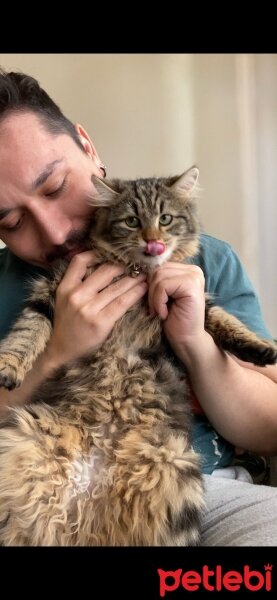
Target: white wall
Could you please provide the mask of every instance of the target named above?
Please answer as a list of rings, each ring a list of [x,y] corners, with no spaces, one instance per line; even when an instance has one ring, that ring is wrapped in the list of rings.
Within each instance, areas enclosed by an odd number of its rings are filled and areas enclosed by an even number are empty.
[[[277,339],[277,171],[276,167],[277,163],[277,55],[259,55],[256,62],[257,66],[256,91],[256,113],[258,137],[257,154],[257,180],[259,201],[258,205],[259,235],[259,257],[258,255],[260,283],[260,294],[264,311],[268,322]]]
[[[275,186],[276,182],[277,124],[276,102],[277,90],[277,55],[131,54],[0,54],[0,66],[19,69],[35,76],[59,104],[72,121],[82,123],[91,136],[111,176],[128,177],[175,174],[195,163],[199,165],[203,190],[201,205],[202,222],[206,231],[230,242],[239,254],[261,298],[266,321],[273,334],[277,336],[277,288],[275,266],[277,252],[275,231],[276,217]]]
[[[237,251],[259,294],[266,321],[273,335],[277,338],[277,279],[276,275],[277,241],[276,231],[277,215],[276,193],[277,185],[276,165],[277,161],[277,55],[265,55],[230,54],[228,55],[193,55],[192,60],[192,74],[195,154],[201,167],[202,181],[205,191],[201,205],[201,211],[205,227],[209,232],[230,242]]]
[[[175,172],[186,167],[195,159],[192,152],[193,132],[191,117],[191,79],[190,75],[191,61],[189,55],[91,54],[0,54],[0,66],[7,68],[16,68],[26,72],[37,78],[73,122],[81,122],[90,134],[109,171],[109,175],[127,177]]]

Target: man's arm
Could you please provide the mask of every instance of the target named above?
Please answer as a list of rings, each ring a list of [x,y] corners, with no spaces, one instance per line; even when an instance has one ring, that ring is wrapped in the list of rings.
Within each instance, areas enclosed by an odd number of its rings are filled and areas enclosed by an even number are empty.
[[[212,338],[204,329],[205,310],[204,277],[202,270],[198,266],[168,263],[155,271],[149,278],[149,302],[152,313],[159,314],[164,321],[164,331],[176,355],[183,361],[188,371],[193,390],[209,421],[222,436],[236,446],[242,447],[258,453],[269,454],[277,454],[277,367],[257,368],[236,359],[218,349]],[[167,304],[169,296],[173,299],[173,303]]]
[[[277,366],[257,367],[240,361],[224,352],[220,351],[209,334],[205,331],[204,334],[179,350],[179,356],[186,365],[193,389],[208,419],[215,429],[227,440],[236,446],[245,448],[259,454],[277,455]]]

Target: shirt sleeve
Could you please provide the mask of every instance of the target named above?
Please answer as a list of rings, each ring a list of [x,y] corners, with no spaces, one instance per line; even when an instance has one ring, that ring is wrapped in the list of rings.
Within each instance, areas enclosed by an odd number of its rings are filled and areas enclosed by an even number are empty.
[[[0,340],[4,338],[20,312],[21,312],[23,304],[29,295],[30,291],[30,284],[37,275],[46,273],[42,269],[28,265],[13,255],[6,247],[0,250]]]
[[[272,339],[267,329],[262,316],[260,304],[256,293],[237,255],[229,244],[205,234],[201,235],[199,252],[190,262],[201,267],[205,276],[205,290],[213,297],[213,302],[238,318],[251,330],[264,339]],[[233,457],[233,447],[216,432],[209,423],[197,399],[193,397],[192,405],[193,409],[193,447],[200,455],[202,459],[202,472],[211,473],[216,469],[230,465]]]
[[[221,263],[217,265],[217,276],[213,290],[209,290],[212,294],[215,303],[238,318],[252,331],[261,337],[267,339],[272,339],[262,316],[260,304],[256,293],[238,257],[232,248],[226,244],[225,255]]]

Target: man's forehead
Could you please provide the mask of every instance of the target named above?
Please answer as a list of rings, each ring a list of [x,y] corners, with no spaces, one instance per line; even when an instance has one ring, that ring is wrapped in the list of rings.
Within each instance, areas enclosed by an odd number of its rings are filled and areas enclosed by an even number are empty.
[[[0,155],[4,156],[11,151],[20,155],[24,161],[27,161],[29,156],[33,162],[36,158],[43,160],[45,164],[57,158],[57,147],[65,148],[65,135],[54,134],[48,130],[42,119],[37,115],[33,113],[24,113],[12,113],[0,121]],[[66,136],[71,140],[70,136]]]
[[[13,168],[17,165],[18,170],[22,166],[24,170],[29,167],[37,165],[38,162],[43,161],[41,167],[52,160],[56,159],[55,144],[56,140],[52,136],[50,137],[46,130],[42,128],[36,116],[23,113],[18,115],[10,115],[0,122],[0,161],[6,168],[11,164]]]
[[[2,117],[0,124],[0,133],[6,134],[5,133],[11,134],[14,130],[18,134],[22,128],[26,133],[26,129],[31,128],[39,129],[43,129],[46,131],[40,118],[37,114],[31,111],[18,111],[14,110],[9,112],[6,116]]]
[[[11,115],[2,121],[0,121],[0,178],[3,184],[8,184],[13,181],[17,187],[19,181],[27,191],[27,188],[31,190],[35,189],[45,181],[62,163],[65,159],[65,154],[63,146],[59,146],[57,139],[42,128],[36,115],[32,115],[23,113],[22,115]]]

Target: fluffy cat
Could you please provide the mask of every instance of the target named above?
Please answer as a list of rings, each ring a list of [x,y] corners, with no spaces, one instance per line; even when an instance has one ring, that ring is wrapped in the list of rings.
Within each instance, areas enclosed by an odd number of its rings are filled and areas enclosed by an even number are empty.
[[[58,369],[34,393],[29,406],[12,409],[0,430],[0,544],[5,545],[193,545],[198,542],[203,501],[203,490],[199,461],[190,444],[190,426],[189,389],[185,381],[185,368],[175,359],[163,334],[160,319],[149,315],[146,297],[119,319],[104,345],[89,354]],[[199,226],[194,196],[198,170],[194,167],[180,176],[169,178],[153,178],[130,181],[93,179],[98,193],[94,218],[87,244],[96,254],[100,263],[108,261],[124,264],[126,273],[136,274],[142,270],[148,271],[168,260],[183,261],[195,254],[198,248]],[[8,336],[0,343],[0,385],[10,389],[19,385],[39,354],[43,351],[51,335],[56,290],[68,264],[62,260],[49,279],[41,278],[34,283],[30,298]],[[263,341],[232,316],[207,301],[205,326],[219,346],[241,358],[262,365],[276,361],[276,348],[267,341]]]

